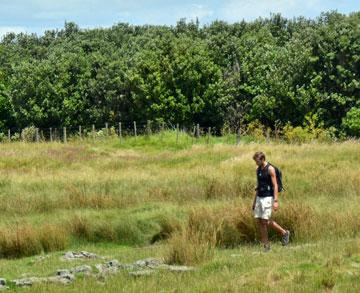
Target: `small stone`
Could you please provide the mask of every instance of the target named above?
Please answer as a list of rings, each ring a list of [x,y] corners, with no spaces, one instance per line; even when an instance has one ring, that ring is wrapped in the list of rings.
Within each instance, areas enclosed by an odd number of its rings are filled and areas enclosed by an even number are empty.
[[[69,273],[68,274],[64,274],[60,276],[62,279],[66,279],[70,281],[74,281],[75,280],[75,276],[73,274]]]
[[[95,266],[97,270],[98,270],[100,274],[112,274],[117,273],[118,269],[117,267],[108,267],[107,265],[101,264],[96,264]]]
[[[92,267],[88,265],[82,265],[77,267],[76,267],[72,269],[71,268],[71,273],[91,273],[92,271]]]
[[[15,285],[15,286],[22,287],[26,287],[31,286],[35,283],[37,283],[41,282],[41,279],[36,277],[30,277],[32,278],[16,279],[11,281],[16,284]]]
[[[68,260],[83,259],[88,259],[103,258],[96,255],[96,254],[84,251],[78,252],[74,252],[70,251],[66,253],[65,254],[63,257],[64,260]]]
[[[163,264],[158,267],[158,269],[162,269],[167,270],[173,272],[183,272],[194,271],[195,269],[194,267],[182,266],[175,265],[171,265]]]
[[[180,266],[170,265],[168,269],[170,270],[168,271],[175,272],[185,272],[194,271],[195,269],[194,267],[182,266]]]
[[[164,263],[164,261],[160,259],[152,258],[146,258],[148,259],[139,260],[134,263],[135,266],[142,267],[151,267],[153,268],[158,266]]]
[[[148,276],[154,273],[154,271],[152,270],[141,270],[139,271],[129,272],[129,275],[132,276],[137,277],[144,276]]]
[[[98,257],[96,254],[84,251],[79,252],[86,258],[90,258],[93,259]]]
[[[54,283],[65,284],[70,284],[74,279],[73,277],[61,276],[54,276],[56,277],[52,277],[44,278],[44,281],[48,283]]]
[[[64,259],[73,259],[74,257],[74,256],[73,252],[70,251],[66,253],[65,252]]]

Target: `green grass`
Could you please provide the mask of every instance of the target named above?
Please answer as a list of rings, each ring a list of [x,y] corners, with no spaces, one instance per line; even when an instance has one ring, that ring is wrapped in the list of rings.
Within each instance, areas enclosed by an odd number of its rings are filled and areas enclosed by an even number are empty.
[[[196,140],[181,133],[177,144],[175,133],[166,132],[157,135],[126,138],[121,142],[116,137],[99,141],[70,139],[69,144],[53,143],[41,143],[37,144],[13,143],[0,144],[0,197],[2,209],[0,216],[0,277],[18,278],[23,274],[41,276],[52,275],[57,269],[77,265],[59,260],[59,256],[66,250],[88,250],[127,263],[146,257],[166,257],[169,261],[177,253],[177,262],[194,265],[199,269],[195,272],[182,274],[160,272],[150,277],[134,279],[122,272],[99,283],[97,279],[79,278],[70,286],[38,285],[29,290],[36,292],[119,292],[220,292],[276,292],[310,292],[332,290],[336,292],[359,292],[360,235],[359,230],[360,213],[360,144],[356,141],[326,144],[316,143],[293,145],[277,142],[260,145],[247,136],[238,147],[233,136],[205,138]],[[280,195],[280,210],[273,215],[277,221],[291,230],[294,236],[290,247],[283,248],[278,243],[278,237],[272,233],[273,250],[267,254],[261,254],[256,227],[251,215],[251,206],[255,184],[255,166],[251,156],[257,150],[263,150],[271,161],[283,170],[286,191]],[[41,262],[34,262],[36,255],[48,252],[49,257]]]

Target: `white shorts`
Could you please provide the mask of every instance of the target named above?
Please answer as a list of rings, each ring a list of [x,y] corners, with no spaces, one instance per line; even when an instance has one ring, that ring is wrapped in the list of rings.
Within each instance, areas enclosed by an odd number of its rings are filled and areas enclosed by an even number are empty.
[[[266,219],[270,219],[272,211],[272,207],[273,205],[274,199],[272,196],[266,197],[262,197],[256,196],[256,200],[254,212],[254,216],[255,218]]]

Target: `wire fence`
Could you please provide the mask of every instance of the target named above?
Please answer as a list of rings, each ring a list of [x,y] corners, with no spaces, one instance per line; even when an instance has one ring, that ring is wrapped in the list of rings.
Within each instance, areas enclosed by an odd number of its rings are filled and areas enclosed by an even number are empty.
[[[205,127],[195,123],[191,126],[185,126],[161,123],[154,123],[150,120],[145,123],[138,123],[135,121],[132,122],[120,122],[113,124],[106,123],[103,125],[88,125],[84,126],[80,125],[76,127],[37,127],[33,126],[22,129],[14,127],[9,129],[6,133],[0,133],[0,142],[11,142],[15,141],[32,142],[61,142],[66,143],[70,140],[77,139],[90,139],[97,140],[105,138],[117,136],[121,140],[131,137],[146,136],[163,133],[167,131],[172,131],[176,133],[177,141],[179,135],[185,134],[193,139],[207,138],[209,141],[210,137],[233,136],[235,144],[240,143],[241,137],[248,135],[246,125],[237,129],[228,129],[212,127]],[[269,141],[271,133],[268,131],[264,133],[264,137]],[[276,132],[274,137],[277,137]]]

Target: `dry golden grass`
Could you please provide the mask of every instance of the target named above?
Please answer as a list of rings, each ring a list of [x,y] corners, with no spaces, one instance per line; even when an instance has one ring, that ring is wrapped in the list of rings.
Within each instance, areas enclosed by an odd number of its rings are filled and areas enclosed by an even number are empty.
[[[68,234],[65,229],[58,226],[46,224],[40,228],[36,228],[28,224],[23,224],[3,229],[0,233],[0,256],[4,258],[15,258],[33,255],[43,252],[48,252],[60,250],[66,248],[69,242]]]
[[[53,231],[61,239],[70,239],[76,238],[92,242],[112,242],[126,244],[142,245],[166,239],[181,241],[193,237],[193,243],[213,243],[213,233],[215,233],[215,245],[222,247],[231,247],[245,243],[254,243],[258,237],[251,209],[255,183],[255,165],[251,158],[254,152],[260,149],[283,171],[286,192],[280,195],[280,211],[274,214],[274,219],[292,231],[294,241],[306,241],[329,237],[352,236],[357,235],[360,186],[360,154],[358,142],[295,145],[283,144],[244,144],[237,147],[222,143],[206,145],[187,145],[169,150],[159,144],[120,145],[116,139],[101,142],[75,141],[65,145],[57,143],[26,144],[22,143],[2,144],[0,150],[0,197],[2,204],[0,219],[3,234],[14,235],[6,228],[19,220],[31,225],[24,230],[26,237],[37,239],[29,250],[35,253],[44,250],[61,249],[44,240],[40,241],[39,234],[30,230],[40,230],[42,221],[49,223],[49,239]],[[174,215],[163,220],[156,217],[169,207]],[[3,247],[22,247],[21,241],[15,245],[3,237]],[[61,230],[55,227],[65,227],[66,232]],[[68,242],[64,241],[62,247],[66,247]],[[8,239],[17,239],[10,235]]]

